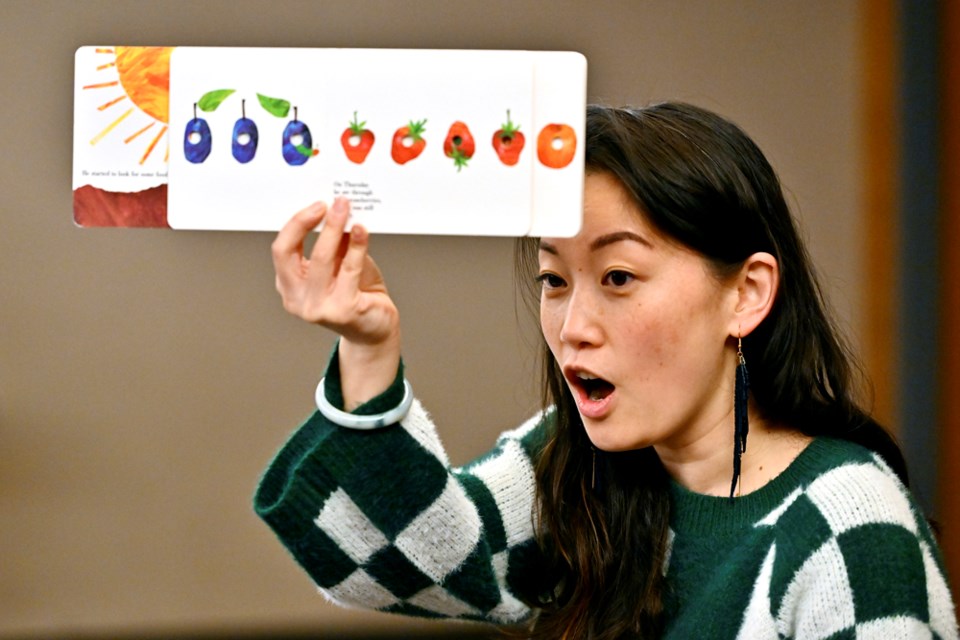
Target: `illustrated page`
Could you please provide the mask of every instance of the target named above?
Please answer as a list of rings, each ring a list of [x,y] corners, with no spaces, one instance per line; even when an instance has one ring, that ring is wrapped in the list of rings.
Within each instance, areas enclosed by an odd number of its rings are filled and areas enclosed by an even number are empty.
[[[75,125],[75,219],[83,226],[111,226],[79,219],[78,190],[92,188],[111,196],[139,196],[162,187],[166,190],[164,225],[179,229],[276,230],[295,212],[313,201],[345,196],[352,200],[354,218],[375,233],[467,235],[573,235],[579,228],[581,215],[586,64],[581,54],[565,52],[337,49],[85,47],[78,50]],[[145,120],[138,130],[129,132],[128,121]],[[134,146],[139,138],[150,140],[142,152]],[[126,102],[126,110],[98,115]],[[111,90],[119,95],[93,96]]]
[[[74,222],[83,227],[167,227],[167,196],[169,147],[169,66],[172,47],[135,47],[89,46],[78,49],[75,56],[73,156]]]

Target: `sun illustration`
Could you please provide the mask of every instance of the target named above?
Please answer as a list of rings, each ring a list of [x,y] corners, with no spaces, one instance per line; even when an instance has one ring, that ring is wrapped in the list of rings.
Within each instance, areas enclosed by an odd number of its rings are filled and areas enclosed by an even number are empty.
[[[83,86],[83,90],[103,92],[105,99],[97,108],[101,112],[118,112],[116,118],[90,140],[90,145],[95,145],[116,130],[118,134],[123,136],[124,145],[135,145],[140,155],[139,164],[143,165],[161,144],[164,149],[164,163],[169,161],[169,145],[167,133],[169,122],[169,80],[170,58],[173,47],[130,47],[118,46],[110,48],[97,48],[97,74],[103,74],[103,80]]]

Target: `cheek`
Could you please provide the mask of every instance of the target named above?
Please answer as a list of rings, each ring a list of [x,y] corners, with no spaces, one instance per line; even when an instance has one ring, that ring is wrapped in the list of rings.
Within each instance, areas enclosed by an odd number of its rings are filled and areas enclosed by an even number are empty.
[[[631,347],[638,351],[643,351],[649,354],[657,354],[663,352],[665,334],[669,331],[669,323],[665,323],[655,309],[649,305],[645,304],[636,306],[625,313],[619,318],[617,324],[622,328],[620,333],[625,347]]]
[[[661,303],[657,308],[652,305],[637,306],[628,317],[624,317],[619,325],[623,327],[621,335],[621,344],[625,351],[631,353],[635,360],[643,363],[644,377],[649,378],[654,374],[670,367],[686,344],[684,317],[689,315],[689,311],[678,315],[669,312],[671,308],[670,303]]]
[[[562,323],[562,316],[556,305],[552,305],[541,300],[540,309],[540,321],[541,331],[551,351],[556,355],[556,348],[559,343],[559,336]]]

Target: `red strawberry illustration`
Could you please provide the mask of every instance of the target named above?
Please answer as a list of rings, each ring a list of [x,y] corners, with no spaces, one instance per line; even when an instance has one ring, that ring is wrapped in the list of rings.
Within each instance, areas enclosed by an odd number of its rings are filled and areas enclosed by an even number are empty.
[[[407,125],[397,129],[394,134],[392,142],[391,155],[394,161],[399,164],[404,164],[418,157],[424,150],[426,143],[422,136],[425,131],[425,124],[427,120],[425,119],[421,121],[410,121]]]
[[[341,143],[347,157],[351,161],[357,164],[363,163],[370,151],[375,141],[375,137],[373,133],[365,128],[366,122],[358,122],[357,113],[355,110],[353,120],[347,129],[345,129],[341,137]]]
[[[518,164],[520,154],[524,147],[525,141],[524,135],[519,130],[520,126],[513,123],[510,117],[510,111],[507,109],[507,121],[493,136],[492,144],[495,151],[503,164],[510,166]]]
[[[460,121],[456,121],[451,125],[444,143],[444,152],[447,157],[453,158],[456,167],[458,171],[467,165],[467,161],[474,156],[475,148],[475,141],[467,125]]]

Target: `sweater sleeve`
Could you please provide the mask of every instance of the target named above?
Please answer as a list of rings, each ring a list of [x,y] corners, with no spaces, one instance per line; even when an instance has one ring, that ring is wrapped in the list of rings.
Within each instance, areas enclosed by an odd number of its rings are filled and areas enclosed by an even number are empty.
[[[254,498],[255,509],[327,598],[339,604],[426,617],[450,617],[509,624],[526,618],[531,610],[516,597],[540,556],[533,540],[532,521],[534,486],[532,461],[546,422],[537,416],[515,430],[501,435],[492,451],[464,468],[451,468],[431,419],[417,400],[401,423],[373,431],[350,430],[334,425],[316,412],[289,439],[266,470]],[[384,403],[384,397],[396,397],[403,378],[399,375],[392,388],[371,404]]]
[[[956,618],[939,551],[928,526],[908,492],[879,457],[871,462],[843,465],[824,474],[803,491],[780,518],[777,544],[769,551],[762,571],[771,586],[769,595],[779,637],[802,639],[847,637],[904,640],[916,638],[957,639]]]

